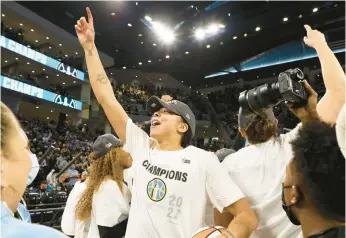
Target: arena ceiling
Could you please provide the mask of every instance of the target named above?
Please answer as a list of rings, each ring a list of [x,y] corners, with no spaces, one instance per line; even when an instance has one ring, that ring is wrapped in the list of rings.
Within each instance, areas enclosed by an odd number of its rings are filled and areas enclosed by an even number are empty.
[[[205,75],[222,70],[223,68],[238,64],[241,61],[287,42],[302,39],[305,33],[303,25],[308,24],[321,30],[342,29],[337,36],[344,40],[345,14],[345,2],[277,1],[235,2],[231,1],[199,2],[170,2],[130,1],[87,2],[73,1],[69,2],[55,1],[25,1],[17,2],[69,32],[75,35],[74,24],[81,16],[85,16],[85,7],[89,6],[93,12],[96,31],[96,42],[99,49],[114,58],[116,68],[123,69],[123,67],[140,69],[149,72],[167,73],[189,86],[198,87],[216,79],[204,79]],[[177,39],[171,44],[163,44],[149,27],[145,16],[149,16],[153,21],[162,23],[174,30]],[[196,40],[195,31],[201,27],[205,27],[213,23],[223,27],[216,35],[203,40]]]

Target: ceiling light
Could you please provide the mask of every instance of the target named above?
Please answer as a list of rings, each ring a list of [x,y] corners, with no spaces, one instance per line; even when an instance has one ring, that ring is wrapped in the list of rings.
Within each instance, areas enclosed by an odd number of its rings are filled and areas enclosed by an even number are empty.
[[[73,81],[73,83],[76,83],[76,81]]]
[[[196,38],[199,40],[201,40],[205,38],[205,31],[202,29],[197,29],[195,33]]]
[[[31,29],[31,32],[34,32],[34,29]]]
[[[9,29],[12,30],[11,26]]]
[[[45,71],[45,68],[43,68],[43,71]]]
[[[160,81],[163,79],[159,78]]]
[[[59,44],[59,46],[62,46],[62,44]]]
[[[38,41],[39,40],[35,40],[36,44]]]
[[[56,75],[59,77],[59,74]]]
[[[218,32],[219,29],[217,25],[215,24],[211,24],[213,25],[209,25],[206,31],[206,32],[210,34],[214,34]]]
[[[191,88],[191,86],[188,87]]]
[[[153,42],[153,46],[156,46],[155,42],[154,44]]]
[[[5,17],[5,14],[2,14],[2,17]]]
[[[68,114],[65,115],[68,116]]]
[[[28,66],[30,63],[31,62],[27,62]]]
[[[150,22],[152,21],[152,18],[149,16],[145,16],[145,19]]]
[[[288,21],[288,18],[286,17],[284,18],[283,19],[284,22]]]
[[[48,76],[45,77],[48,78]]]
[[[151,63],[151,60],[148,60],[148,63]]]
[[[237,39],[237,36],[234,36],[233,38],[234,40]]]
[[[113,75],[112,71],[111,74],[112,75]]]
[[[142,37],[142,34],[138,34],[139,37]]]
[[[166,55],[166,58],[169,59],[171,57],[168,55]]]
[[[125,65],[123,68],[124,69],[126,69]]]
[[[245,32],[244,37],[247,37],[249,35],[246,33]]]
[[[51,46],[49,46],[49,49],[51,49]]]
[[[64,85],[65,85],[65,82],[61,83]]]
[[[163,60],[159,59],[157,60],[160,62]]]
[[[142,62],[137,63],[140,65],[142,65]]]
[[[49,37],[46,37],[47,40],[49,40]]]
[[[78,52],[75,52],[76,55],[78,55]]]
[[[183,83],[185,81],[180,81]]]
[[[115,13],[113,12],[110,14],[113,16],[115,16]]]
[[[132,24],[130,23],[126,24],[130,27],[132,27]]]
[[[138,4],[138,2],[136,2],[136,7]]]
[[[67,53],[65,56],[66,57],[68,57]]]
[[[49,120],[49,117],[47,117],[47,120]]]
[[[5,64],[6,63],[9,61],[5,60]]]
[[[158,22],[151,22],[152,26],[155,33],[159,38],[159,39],[165,43],[169,43],[168,44],[172,43],[175,39],[174,31],[170,29],[166,26],[165,25]]]
[[[313,11],[313,12],[317,12],[319,9],[318,8],[314,8]]]
[[[220,45],[223,45],[225,43],[221,42],[220,41]]]
[[[53,110],[50,111],[53,112]]]
[[[210,45],[207,45],[206,48],[210,48]]]
[[[35,73],[35,71],[32,71],[32,73]]]
[[[229,18],[231,15],[229,12],[228,14]]]
[[[40,106],[36,106],[36,109],[40,108],[38,107]]]
[[[260,27],[255,27],[257,28],[254,30],[259,31],[262,29]]]
[[[225,28],[225,25],[221,24],[219,24],[218,27],[221,28]]]
[[[187,52],[186,50],[185,54],[189,54],[188,50]]]
[[[143,44],[143,42],[140,43]]]
[[[20,22],[20,26],[23,26],[22,22],[21,24]]]
[[[302,18],[303,16],[301,13],[298,17],[298,18]]]
[[[18,60],[18,58],[15,58],[15,60]]]

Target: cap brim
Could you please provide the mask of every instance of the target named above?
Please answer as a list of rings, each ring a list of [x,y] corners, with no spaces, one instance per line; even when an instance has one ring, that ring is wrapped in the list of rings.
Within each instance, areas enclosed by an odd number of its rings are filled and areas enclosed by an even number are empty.
[[[161,100],[158,97],[154,96],[153,96],[148,99],[146,107],[147,107],[147,111],[151,114],[152,114],[158,111],[162,108],[165,108],[171,112],[175,113],[179,115],[179,112],[176,111],[173,106]]]

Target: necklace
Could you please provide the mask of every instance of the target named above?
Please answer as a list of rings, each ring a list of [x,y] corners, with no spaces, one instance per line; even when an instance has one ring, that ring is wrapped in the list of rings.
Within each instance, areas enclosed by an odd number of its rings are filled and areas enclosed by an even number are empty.
[[[5,206],[12,216],[13,218],[14,216],[14,214],[12,210],[10,209],[5,201],[3,201],[4,206]]]

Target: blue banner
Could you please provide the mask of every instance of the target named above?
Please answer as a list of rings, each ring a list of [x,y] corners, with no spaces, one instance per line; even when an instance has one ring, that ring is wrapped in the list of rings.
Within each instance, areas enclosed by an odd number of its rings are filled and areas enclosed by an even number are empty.
[[[8,77],[4,76],[1,75],[1,87],[34,97],[55,103],[64,106],[79,110],[80,112],[82,109],[82,102],[77,100],[66,97],[34,86],[13,79]]]
[[[30,59],[35,61],[52,68],[66,74],[83,81],[85,80],[85,73],[65,64],[34,50],[14,41],[3,36],[1,36],[1,47],[5,48],[11,51],[26,57]]]

